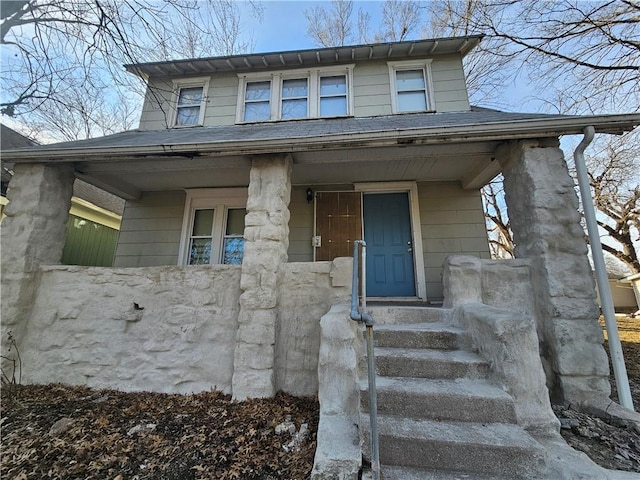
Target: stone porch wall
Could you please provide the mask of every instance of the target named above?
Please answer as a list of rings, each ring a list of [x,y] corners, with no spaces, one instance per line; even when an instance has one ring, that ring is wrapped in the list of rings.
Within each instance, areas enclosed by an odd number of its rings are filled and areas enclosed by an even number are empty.
[[[238,323],[241,267],[219,265],[208,267],[181,267],[107,268],[64,266],[44,266],[37,272],[40,278],[31,313],[20,348],[23,363],[22,383],[45,383],[56,382],[130,391],[148,390],[172,393],[188,393],[216,389],[231,394]],[[351,259],[340,259],[335,262],[303,263],[287,264],[281,293],[279,322],[276,333],[276,355],[277,389],[297,395],[314,395],[317,391],[317,370],[320,319],[334,301],[348,299],[349,288],[341,284],[341,279],[349,278]]]

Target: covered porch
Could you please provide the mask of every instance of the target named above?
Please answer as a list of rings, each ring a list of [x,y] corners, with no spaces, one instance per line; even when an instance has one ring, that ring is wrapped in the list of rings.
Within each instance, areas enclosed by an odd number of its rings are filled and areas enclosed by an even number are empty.
[[[451,216],[482,218],[479,188],[502,170],[518,257],[530,260],[540,350],[552,394],[570,403],[609,396],[608,366],[597,321],[597,308],[573,183],[557,143],[560,134],[579,133],[585,125],[595,125],[599,132],[618,133],[638,124],[638,116],[584,117],[542,116],[475,111],[464,113],[317,121],[123,133],[98,139],[7,152],[16,165],[8,194],[10,201],[2,227],[2,293],[3,343],[9,330],[24,357],[24,381],[56,381],[123,388],[186,392],[218,387],[238,399],[274,395],[278,389],[301,395],[313,394],[316,388],[320,317],[333,305],[349,297],[349,260],[340,256],[320,261],[317,257],[315,199],[319,192],[404,193],[408,201],[411,257],[416,300],[445,301],[440,278],[445,257],[455,254],[489,255],[477,245],[484,237],[477,235],[463,247],[461,227],[452,228]],[[128,200],[123,222],[141,225],[140,233],[130,230],[130,242],[121,239],[114,269],[58,267],[74,177],[80,178]],[[204,189],[211,192],[244,190],[244,250],[241,265],[187,266],[186,243],[191,232],[189,193]],[[143,255],[150,244],[167,254]],[[143,228],[165,221],[168,229]],[[164,197],[175,199],[174,206],[161,201]],[[170,209],[174,217],[162,217]]]

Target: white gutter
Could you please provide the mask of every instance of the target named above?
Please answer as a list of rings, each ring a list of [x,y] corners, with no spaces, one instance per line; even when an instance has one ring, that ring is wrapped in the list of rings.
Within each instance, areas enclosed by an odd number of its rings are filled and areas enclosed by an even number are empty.
[[[595,130],[593,126],[584,127],[584,138],[574,151],[574,157],[583,208],[586,221],[590,246],[596,274],[597,285],[600,296],[607,334],[610,354],[614,372],[619,400],[621,405],[633,411],[634,407],[618,331],[613,302],[609,285],[593,202],[584,157],[584,151],[594,138]]]

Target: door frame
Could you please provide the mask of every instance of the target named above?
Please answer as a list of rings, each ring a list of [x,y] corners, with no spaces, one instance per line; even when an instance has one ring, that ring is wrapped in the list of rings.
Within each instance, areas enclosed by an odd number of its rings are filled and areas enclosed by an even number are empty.
[[[370,193],[400,193],[404,192],[408,193],[410,221],[413,250],[413,256],[416,293],[417,297],[423,301],[427,301],[426,292],[426,279],[425,274],[423,245],[421,231],[418,190],[416,181],[407,181],[405,182],[392,182],[358,183],[354,183],[354,190],[362,192],[363,194]],[[363,222],[362,226],[364,231],[366,227]]]

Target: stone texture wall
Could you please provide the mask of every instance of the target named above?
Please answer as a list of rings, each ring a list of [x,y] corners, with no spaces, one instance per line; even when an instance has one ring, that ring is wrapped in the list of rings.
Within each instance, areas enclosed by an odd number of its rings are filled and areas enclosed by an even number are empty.
[[[1,307],[2,329],[2,350],[6,354],[8,348],[7,335],[10,331],[18,346],[22,341],[30,307],[35,296],[38,266],[45,264],[58,264],[61,260],[65,237],[66,226],[73,188],[74,177],[71,167],[65,165],[57,166],[48,166],[36,164],[16,164],[7,195],[10,203],[3,212],[8,216],[3,221],[1,230],[1,261],[2,277],[1,282],[2,298]],[[10,374],[12,368],[3,361],[4,372]]]
[[[57,382],[134,391],[143,390],[178,393],[188,393],[215,389],[230,393],[237,325],[240,267],[219,265],[210,267],[182,267],[176,266],[139,268],[43,267],[39,289],[21,349],[23,361],[23,383],[42,383]]]
[[[464,327],[481,355],[489,362],[494,379],[514,398],[518,423],[532,433],[546,435],[558,432],[559,424],[551,409],[545,374],[540,357],[539,344],[535,319],[535,306],[530,266],[530,262],[526,259],[508,260],[483,260],[469,256],[451,256],[446,261],[443,268],[446,307],[453,308],[452,317],[453,323]]]
[[[275,358],[276,372],[276,389],[298,396],[315,395],[318,391],[318,357],[320,345],[320,320],[334,303],[348,302],[351,291],[351,278],[352,258],[337,258],[333,262],[297,263],[288,263],[283,266],[284,273],[278,299],[278,323]]]
[[[538,333],[541,341],[541,354],[547,361],[547,374],[551,381],[550,387],[555,400],[580,404],[598,403],[610,394],[608,361],[604,350],[602,329],[597,322],[598,314],[593,278],[587,256],[587,248],[578,210],[578,200],[563,155],[555,140],[509,142],[499,149],[497,157],[503,168],[506,199],[516,247],[516,257],[530,259]]]
[[[39,272],[40,281],[20,349],[23,361],[23,383],[43,383],[56,382],[133,391],[148,390],[172,393],[187,393],[216,389],[231,394],[238,324],[241,267],[217,265],[193,267],[174,266],[130,268],[109,268],[66,266],[45,266]],[[276,388],[300,396],[316,395],[318,388],[317,374],[320,320],[334,302],[346,301],[350,293],[349,285],[351,258],[327,262],[286,264],[279,296],[278,327],[274,334]]]
[[[291,191],[291,158],[287,156],[257,157],[253,159],[246,207],[244,256],[242,266],[239,323],[235,353],[235,366],[233,378],[233,396],[238,400],[249,398],[274,396],[276,390],[274,365],[278,308],[278,293],[283,273],[281,266],[287,262],[287,256],[289,229],[288,225],[290,213],[288,209]]]

